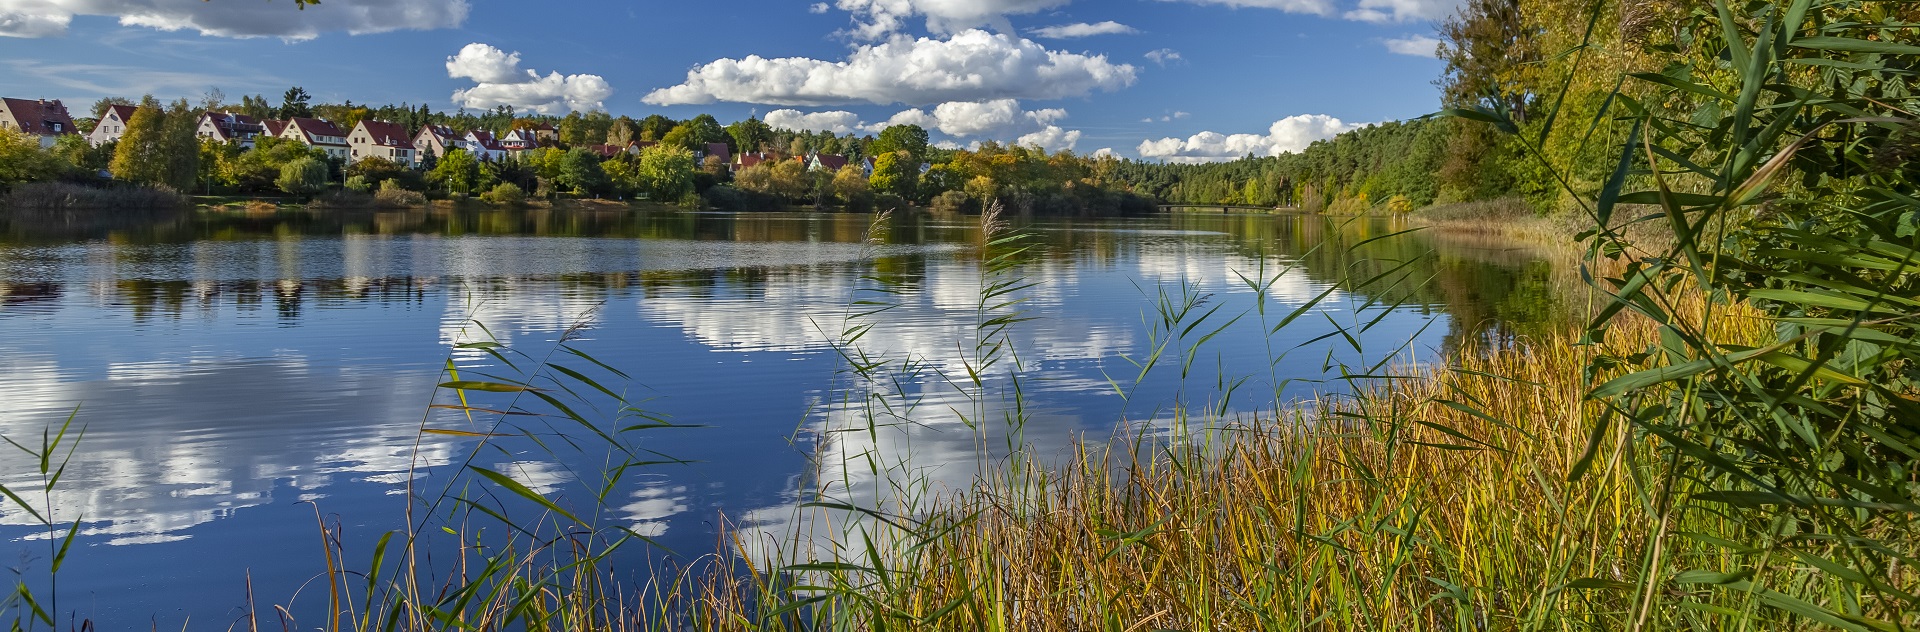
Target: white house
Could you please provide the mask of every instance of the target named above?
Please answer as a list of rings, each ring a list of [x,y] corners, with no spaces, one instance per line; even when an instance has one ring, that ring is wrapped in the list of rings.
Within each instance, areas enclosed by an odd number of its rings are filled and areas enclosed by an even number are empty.
[[[331,122],[309,118],[294,118],[288,121],[281,137],[301,142],[309,146],[322,149],[328,156],[345,160],[351,156],[351,146],[347,143],[346,136]]]
[[[196,134],[200,139],[224,143],[236,143],[245,148],[252,148],[257,137],[267,131],[265,126],[252,117],[228,112],[208,112],[202,116]]]
[[[535,131],[528,129],[516,129],[510,131],[499,139],[500,145],[510,151],[518,152],[534,149],[540,145]]]
[[[101,116],[92,133],[87,136],[91,145],[98,147],[112,142],[116,142],[125,135],[128,124],[139,108],[129,105],[110,105],[105,113]]]
[[[350,160],[357,162],[364,159],[378,157],[404,165],[414,165],[414,146],[409,140],[406,128],[399,124],[376,121],[361,121],[348,136],[348,143],[350,147]]]
[[[491,132],[480,130],[469,131],[462,141],[462,146],[479,160],[487,162],[496,162],[505,159],[509,151],[495,139]]]
[[[461,135],[456,134],[450,127],[435,125],[427,125],[419,130],[413,137],[414,153],[416,164],[424,162],[427,157],[431,156],[437,158],[444,157],[450,149],[461,148]]]

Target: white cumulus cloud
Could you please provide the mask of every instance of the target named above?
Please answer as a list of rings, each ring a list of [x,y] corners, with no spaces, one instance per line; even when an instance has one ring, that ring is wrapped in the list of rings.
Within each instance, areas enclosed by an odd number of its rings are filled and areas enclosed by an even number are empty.
[[[612,86],[600,76],[587,74],[565,75],[555,72],[542,76],[537,71],[519,69],[520,53],[508,53],[490,45],[471,43],[445,62],[450,77],[471,79],[477,83],[475,87],[454,91],[452,101],[463,108],[490,109],[503,105],[553,115],[576,111],[600,109],[613,93]]]
[[[1005,16],[1035,13],[1069,4],[1071,0],[837,0],[836,7],[855,15],[854,35],[871,40],[881,39],[903,30],[909,21],[917,17],[925,17],[928,31],[944,34],[960,32],[977,27],[992,26],[1003,32],[1013,32]]]
[[[1405,38],[1389,39],[1384,42],[1386,48],[1391,52],[1397,54],[1425,57],[1436,57],[1441,41],[1435,38],[1422,35],[1414,35]]]
[[[1338,11],[1335,0],[1162,0],[1195,4],[1216,5],[1238,8],[1250,8],[1271,9],[1291,13],[1332,17],[1337,15],[1346,19],[1380,23],[1443,19],[1453,14],[1459,7],[1461,0],[1360,0],[1356,8],[1342,12]]]
[[[1274,9],[1289,13],[1307,14],[1329,16],[1335,13],[1334,1],[1330,0],[1165,0],[1195,4],[1220,5],[1235,8],[1255,8]]]
[[[329,31],[361,34],[457,27],[466,21],[470,7],[467,0],[333,0],[298,11],[290,3],[243,0],[221,0],[211,3],[201,0],[0,0],[0,37],[44,37],[64,35],[74,16],[98,16],[116,18],[122,26],[136,26],[168,31],[191,30],[203,35],[234,38],[277,37],[293,40],[311,39]]]
[[[1112,63],[1104,56],[1052,51],[1030,40],[973,29],[946,39],[896,37],[882,44],[858,46],[844,62],[804,58],[767,58],[721,59],[689,71],[684,83],[651,92],[642,101],[655,105],[697,105],[721,101],[796,106],[820,106],[862,103],[915,105],[953,101],[977,101],[1007,98],[1050,99],[1084,96],[1097,90],[1112,91],[1131,86],[1138,74],[1133,65]]]
[[[1039,145],[1051,151],[1074,148],[1082,132],[1062,128],[1057,124],[1068,117],[1067,110],[1054,108],[1027,110],[1014,98],[977,102],[947,102],[930,109],[915,108],[899,112],[884,121],[865,123],[857,113],[839,110],[814,112],[785,109],[769,112],[762,118],[770,127],[796,131],[825,131],[841,134],[860,132],[877,133],[894,125],[916,125],[949,137],[1006,141],[1021,145]]]
[[[1187,139],[1171,138],[1142,141],[1137,152],[1144,158],[1193,163],[1234,160],[1245,156],[1268,157],[1301,150],[1316,141],[1329,139],[1339,134],[1359,128],[1364,125],[1346,123],[1328,115],[1297,115],[1274,122],[1266,134],[1237,134],[1227,135],[1209,131],[1196,134]]]
[[[1163,48],[1145,53],[1144,57],[1160,66],[1164,66],[1171,62],[1182,60],[1182,55],[1178,52],[1169,48]]]
[[[520,58],[519,53],[508,53],[496,47],[479,43],[470,43],[464,47],[454,56],[447,58],[446,67],[451,78],[468,78],[480,83],[509,83],[517,81],[521,73],[519,68]]]
[[[1379,23],[1419,21],[1435,21],[1443,19],[1455,13],[1461,4],[1461,0],[1361,0],[1357,8],[1344,14],[1347,19]]]
[[[1048,126],[1044,129],[1018,137],[1015,143],[1021,146],[1037,146],[1050,152],[1073,149],[1083,133],[1078,130],[1065,130],[1057,126]]]
[[[930,112],[919,109],[908,110],[897,114],[885,123],[874,127],[882,129],[890,125],[912,124],[936,130],[948,135],[963,138],[981,136],[1001,136],[1039,131],[1067,117],[1065,109],[1047,109],[1027,111],[1013,98],[979,102],[949,102],[938,105]]]
[[[1098,23],[1078,23],[1050,26],[1033,29],[1028,32],[1040,38],[1061,39],[1080,38],[1101,35],[1126,34],[1133,34],[1139,32],[1132,27],[1113,21],[1106,21]]]
[[[766,113],[763,119],[770,127],[783,130],[808,132],[825,131],[841,136],[867,127],[861,120],[860,116],[852,112],[836,111],[805,113],[791,109],[781,109]]]

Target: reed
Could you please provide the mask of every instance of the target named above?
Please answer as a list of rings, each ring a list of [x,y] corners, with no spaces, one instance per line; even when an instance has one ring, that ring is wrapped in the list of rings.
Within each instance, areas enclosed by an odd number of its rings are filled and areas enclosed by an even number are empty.
[[[94,187],[61,182],[38,182],[18,185],[0,198],[0,209],[47,211],[83,210],[88,211],[129,210],[162,210],[182,208],[188,206],[188,198],[169,188],[162,186],[130,186]]]

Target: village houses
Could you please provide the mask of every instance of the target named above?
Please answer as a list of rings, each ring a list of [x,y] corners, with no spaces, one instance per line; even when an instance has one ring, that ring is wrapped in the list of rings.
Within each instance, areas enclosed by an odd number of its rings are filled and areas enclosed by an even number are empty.
[[[351,147],[347,142],[346,135],[331,122],[310,118],[294,118],[287,121],[285,130],[279,135],[283,138],[299,141],[311,147],[321,149],[330,157],[346,160],[350,157]]]
[[[254,146],[256,137],[267,131],[266,127],[252,117],[228,112],[210,112],[202,115],[196,134],[200,139],[226,143],[235,143],[244,148],[250,149]]]
[[[298,117],[286,120],[261,119],[228,111],[202,113],[195,130],[196,138],[252,149],[261,136],[284,139],[322,150],[327,156],[350,163],[377,157],[416,168],[425,166],[429,158],[442,158],[455,149],[466,151],[482,162],[498,162],[518,154],[559,143],[559,131],[549,122],[520,124],[499,137],[484,129],[458,131],[445,125],[428,125],[409,135],[406,125],[380,121],[361,121],[348,131],[325,119]],[[40,137],[43,147],[51,147],[60,136],[81,134],[59,100],[0,99],[0,129],[13,129]],[[139,107],[130,105],[110,105],[84,138],[95,147],[121,141]],[[734,155],[727,143],[707,143],[693,151],[697,163],[713,157],[731,171],[771,159],[765,153]],[[659,143],[651,141],[631,141],[626,146],[592,145],[583,147],[607,159],[624,152],[635,155]],[[848,162],[844,156],[815,155],[799,159],[810,168],[836,169]]]
[[[15,130],[29,135],[38,136],[43,147],[52,147],[59,137],[77,133],[74,123],[64,105],[58,100],[34,100],[6,98],[0,100],[0,130]]]
[[[462,140],[462,135],[458,135],[449,127],[437,125],[429,125],[421,128],[414,137],[415,157],[416,163],[424,163],[427,157],[442,158],[452,149],[460,148]]]
[[[508,149],[500,144],[490,132],[482,130],[471,130],[463,139],[462,147],[472,154],[479,160],[485,162],[497,162],[505,159],[508,153]]]
[[[511,151],[523,151],[537,148],[540,144],[535,132],[528,129],[513,129],[499,139],[500,145]]]
[[[375,121],[362,121],[349,133],[348,143],[351,149],[350,160],[355,162],[369,158],[381,158],[405,165],[415,164],[414,145],[410,142],[405,127],[399,124]]]
[[[123,137],[129,124],[138,108],[130,105],[109,105],[106,112],[102,114],[93,131],[88,136],[89,143],[96,147],[116,142]]]

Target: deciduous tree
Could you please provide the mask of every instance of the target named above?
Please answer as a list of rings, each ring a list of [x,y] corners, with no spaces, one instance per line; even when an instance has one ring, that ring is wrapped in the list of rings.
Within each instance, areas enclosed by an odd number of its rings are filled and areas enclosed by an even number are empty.
[[[282,167],[276,183],[280,190],[290,195],[307,196],[315,195],[325,190],[328,184],[329,169],[325,162],[311,157],[305,157],[288,163]]]
[[[675,204],[694,193],[694,178],[695,168],[692,152],[682,147],[662,143],[644,150],[640,154],[636,171],[638,178],[653,200]]]

